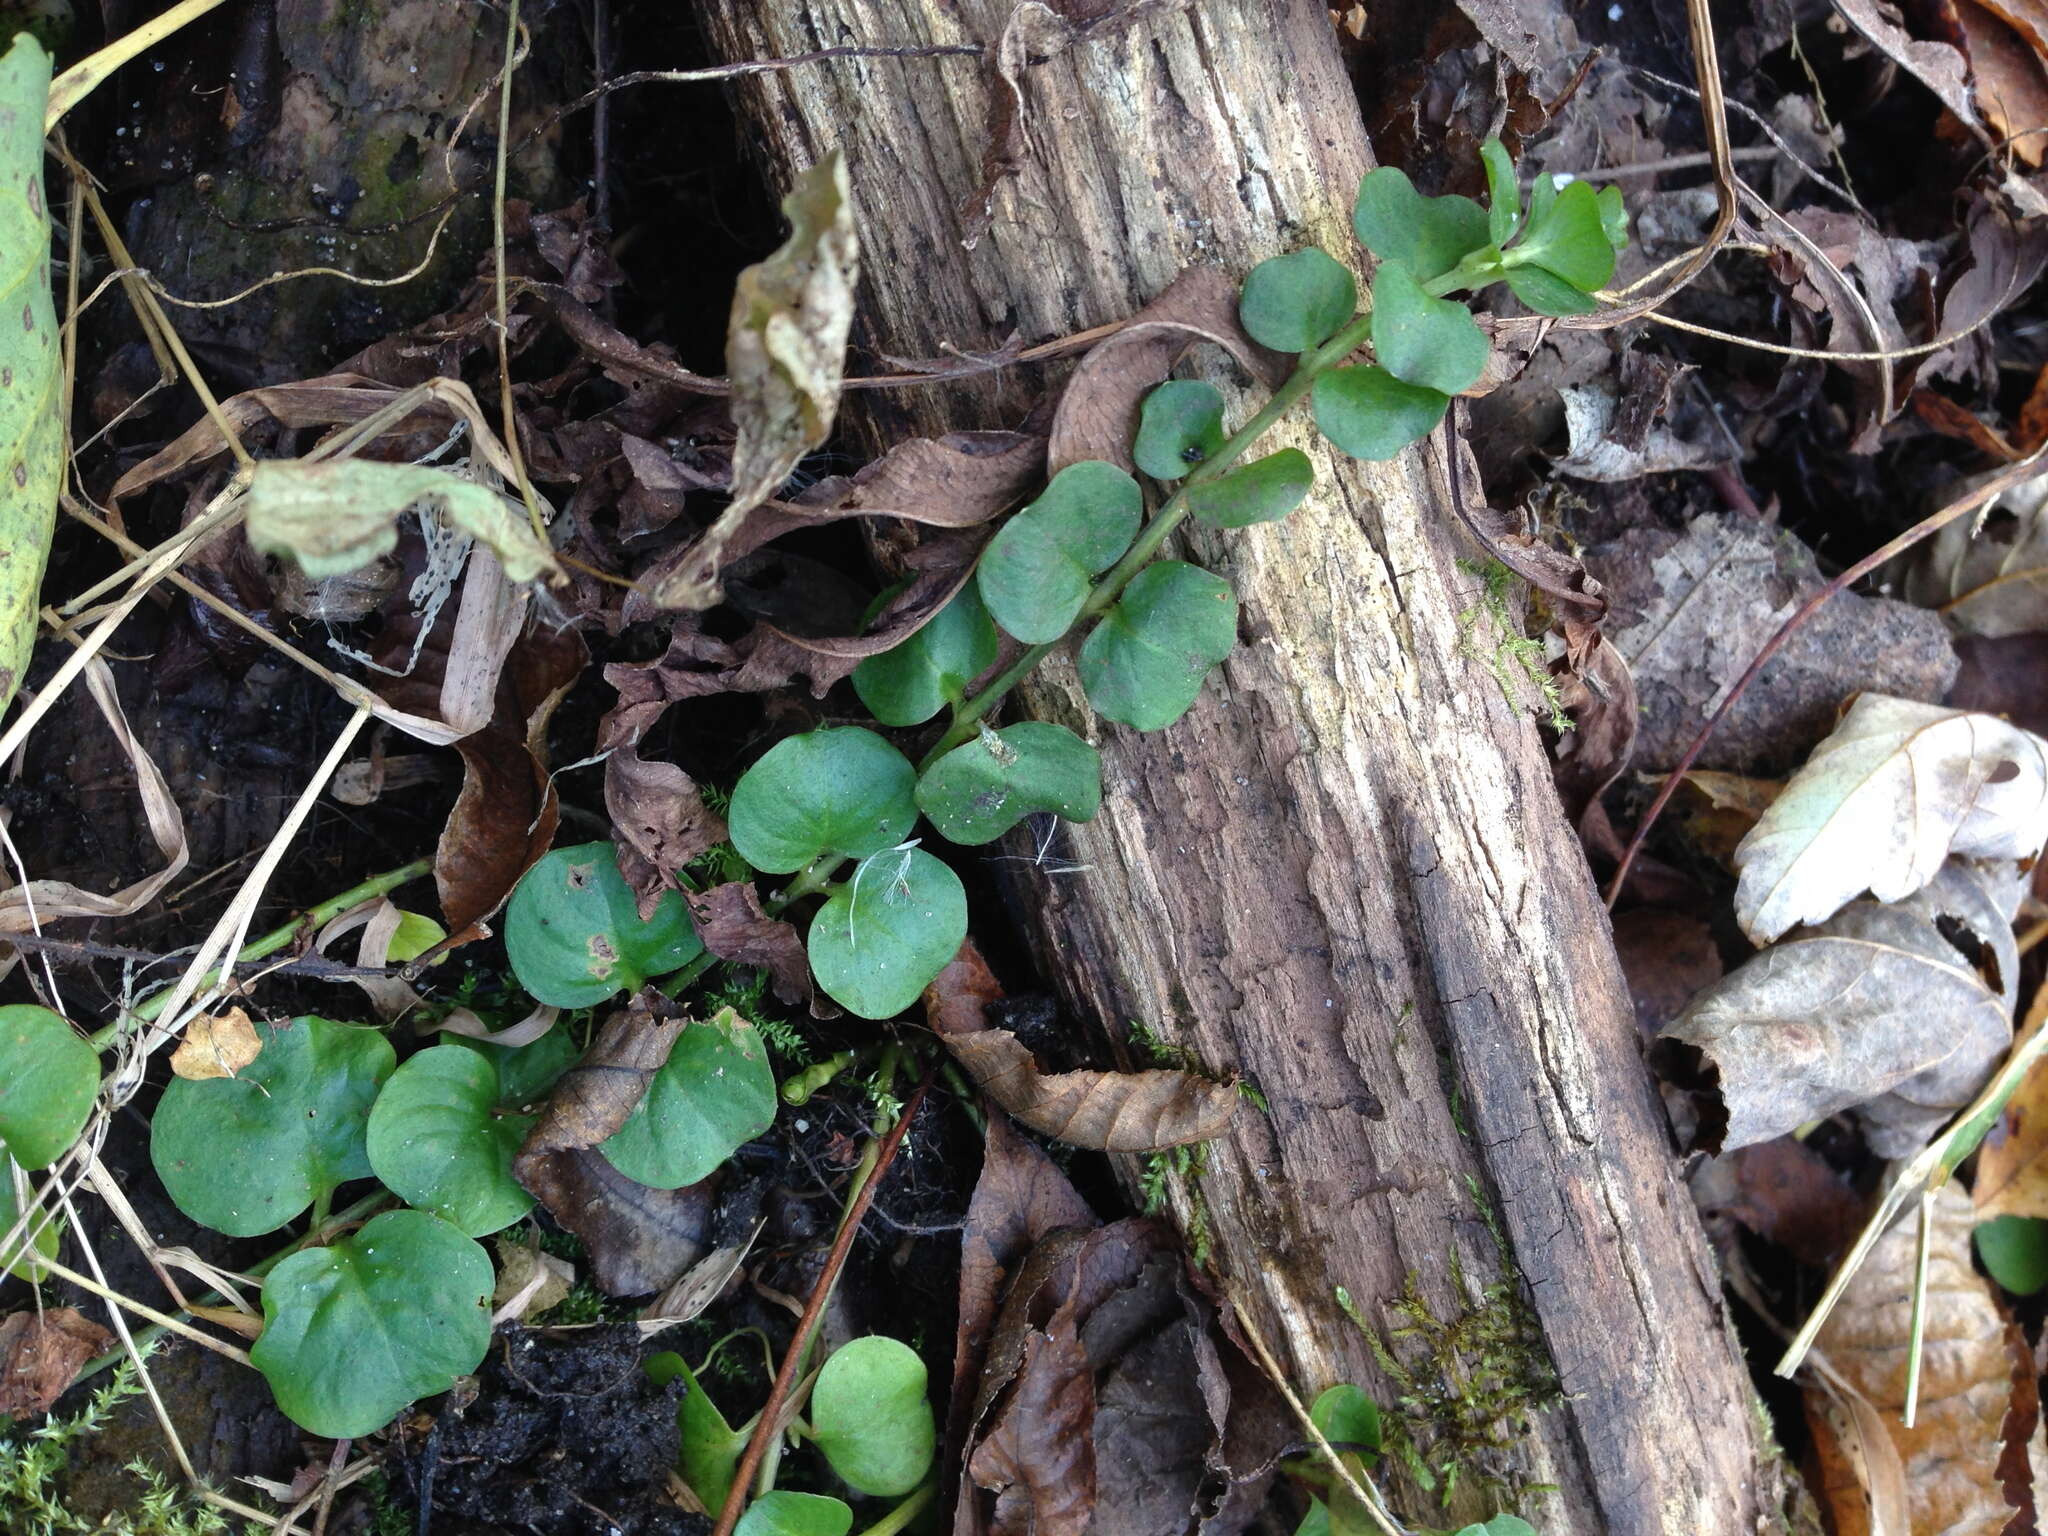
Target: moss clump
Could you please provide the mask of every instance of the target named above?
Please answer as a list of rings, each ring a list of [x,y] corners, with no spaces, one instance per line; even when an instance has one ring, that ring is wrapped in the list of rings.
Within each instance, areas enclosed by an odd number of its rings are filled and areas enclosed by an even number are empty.
[[[1564,712],[1559,684],[1549,671],[1542,642],[1529,638],[1508,601],[1516,577],[1497,560],[1481,564],[1460,558],[1459,568],[1482,579],[1484,585],[1478,602],[1458,614],[1462,650],[1483,662],[1492,674],[1510,706],[1520,707],[1523,688],[1535,691],[1550,728],[1562,732],[1572,730],[1573,720]],[[1476,639],[1482,621],[1498,638],[1489,650],[1482,650]]]

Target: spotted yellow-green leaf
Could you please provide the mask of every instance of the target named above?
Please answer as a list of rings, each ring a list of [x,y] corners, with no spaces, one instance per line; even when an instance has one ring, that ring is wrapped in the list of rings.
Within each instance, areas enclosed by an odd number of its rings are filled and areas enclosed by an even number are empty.
[[[13,697],[34,645],[41,581],[51,539],[62,473],[61,356],[50,278],[50,223],[43,183],[43,119],[51,72],[50,58],[30,34],[20,33],[0,61],[0,709]]]

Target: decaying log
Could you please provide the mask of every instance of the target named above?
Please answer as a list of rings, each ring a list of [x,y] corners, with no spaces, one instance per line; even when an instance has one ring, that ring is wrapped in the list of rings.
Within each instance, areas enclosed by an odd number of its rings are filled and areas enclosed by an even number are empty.
[[[1491,677],[1439,454],[1427,446],[1380,467],[1341,460],[1298,427],[1283,435],[1317,459],[1317,492],[1283,524],[1185,541],[1192,557],[1229,577],[1243,601],[1243,641],[1185,720],[1153,737],[1094,720],[1067,666],[1050,668],[1024,703],[1101,743],[1106,806],[1020,884],[1020,917],[1075,1012],[1118,1036],[1133,1019],[1211,1066],[1244,1072],[1271,1104],[1213,1147],[1197,1189],[1217,1268],[1305,1394],[1350,1379],[1385,1404],[1400,1394],[1334,1296],[1339,1287],[1381,1329],[1407,1290],[1440,1321],[1465,1315],[1504,1270],[1517,1276],[1564,1391],[1507,1449],[1474,1456],[1481,1471],[1511,1484],[1556,1486],[1524,1506],[1546,1533],[1751,1533],[1778,1525],[1775,1467],[1705,1246],[1646,1079],[1606,919],[1557,800],[1538,733]],[[924,357],[1063,335],[1129,315],[1191,263],[1233,270],[1313,240],[1349,253],[1348,207],[1371,153],[1318,0],[1195,0],[1191,3],[1010,5],[1008,0],[699,0],[718,49],[738,60],[850,45],[993,44],[1007,27],[1075,17],[1079,38],[1020,50],[1021,155],[994,193],[988,230],[967,250],[984,180],[994,76],[976,57],[850,58],[753,78],[742,91],[779,175],[844,147],[864,246],[863,337],[875,353]],[[1013,425],[1044,377],[1019,370],[860,398],[857,425],[878,445],[909,433]],[[1456,1525],[1397,1474],[1397,1502],[1414,1520]],[[1196,357],[1243,417],[1246,385],[1224,360]],[[1498,1505],[1468,1476],[1466,1512]]]

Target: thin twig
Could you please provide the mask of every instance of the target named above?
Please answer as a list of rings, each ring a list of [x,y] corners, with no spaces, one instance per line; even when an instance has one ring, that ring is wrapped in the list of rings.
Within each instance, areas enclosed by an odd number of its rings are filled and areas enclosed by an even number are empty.
[[[1759,674],[1796,631],[1832,597],[1949,524],[1973,512],[2031,478],[2048,452],[2046,445],[1950,503],[1834,577],[1804,603],[1765,643],[1692,741],[1678,763],[1669,771],[1623,854],[1607,892],[1607,907],[1613,908],[1634,861],[1649,832],[1716,729]]]
[[[799,1373],[807,1348],[875,1193],[922,1104],[934,1074],[929,1070],[909,1099],[897,1121],[879,1144],[873,1169],[853,1199],[797,1325],[768,1398],[736,1470],[712,1536],[731,1536],[747,1501],[749,1488]]]

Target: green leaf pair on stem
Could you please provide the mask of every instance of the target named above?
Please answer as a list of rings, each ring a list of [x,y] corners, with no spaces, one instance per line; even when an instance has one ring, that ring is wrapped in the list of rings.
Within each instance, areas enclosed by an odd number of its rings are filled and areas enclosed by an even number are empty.
[[[793,1399],[786,1409],[808,1415],[793,1422],[792,1430],[815,1446],[838,1478],[858,1493],[895,1499],[918,1491],[932,1467],[936,1442],[935,1421],[927,1395],[927,1372],[916,1353],[892,1337],[870,1336],[850,1341],[831,1354],[810,1385],[808,1401]],[[697,1374],[677,1355],[666,1351],[649,1357],[644,1366],[655,1381],[681,1380],[687,1389],[678,1409],[680,1440],[679,1474],[708,1510],[722,1508],[755,1423],[731,1426],[701,1388]],[[736,1529],[747,1536],[845,1536],[852,1526],[853,1510],[842,1498],[770,1489],[751,1500]]]

